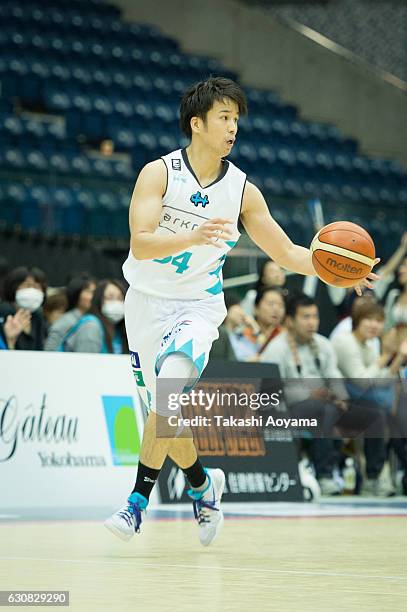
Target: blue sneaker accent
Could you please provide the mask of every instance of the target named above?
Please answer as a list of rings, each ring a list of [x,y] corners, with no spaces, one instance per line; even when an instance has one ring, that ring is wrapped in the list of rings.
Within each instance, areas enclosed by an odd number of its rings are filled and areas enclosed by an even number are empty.
[[[207,501],[201,500],[203,499],[193,500],[193,506],[194,516],[200,525],[203,523],[210,523],[210,520],[201,512],[204,507],[211,510],[219,511],[219,508],[216,508],[216,504],[215,499],[213,502]]]
[[[192,489],[188,489],[187,494],[193,499],[193,506],[194,516],[200,526],[203,523],[210,523],[210,519],[205,512],[202,512],[202,509],[206,508],[212,510],[219,511],[219,508],[216,507],[216,501],[215,496],[212,501],[208,500],[203,500],[202,497],[208,490],[212,485],[211,479],[206,469],[205,470],[209,482],[206,488],[202,491],[195,491]]]
[[[126,522],[131,526],[131,519],[127,515],[127,513],[133,514],[134,520],[134,524],[135,532],[138,533],[140,532],[140,527],[142,520],[141,511],[145,509],[148,504],[148,500],[142,495],[136,492],[134,492],[129,496],[128,501],[128,505],[127,512],[121,512],[118,514],[127,521]]]
[[[204,468],[204,470],[208,479],[208,484],[205,489],[201,491],[197,491],[191,488],[192,489],[187,490],[187,493],[189,497],[193,500],[198,500],[207,492],[210,487],[212,483],[211,479],[208,472],[207,468]]]

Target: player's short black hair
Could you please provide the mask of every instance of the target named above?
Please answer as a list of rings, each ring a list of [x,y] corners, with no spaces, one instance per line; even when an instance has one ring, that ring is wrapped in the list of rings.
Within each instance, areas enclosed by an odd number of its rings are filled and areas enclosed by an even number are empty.
[[[45,294],[47,287],[47,280],[45,274],[41,269],[34,267],[30,268],[21,266],[13,269],[5,276],[3,283],[3,299],[5,302],[14,303],[16,292],[18,288],[28,277],[32,277],[41,287],[42,290]]]
[[[297,312],[300,307],[307,307],[317,305],[316,301],[312,298],[304,293],[296,292],[288,296],[286,303],[286,315],[293,318],[296,316]]]
[[[237,105],[239,110],[239,114],[243,115],[247,113],[247,102],[246,97],[242,89],[237,83],[230,79],[222,77],[211,77],[203,81],[199,82],[190,87],[184,94],[181,102],[180,111],[180,126],[183,133],[189,138],[193,137],[190,123],[192,117],[199,117],[205,121],[208,111],[212,108],[215,101],[221,101],[227,98],[233,100]]]

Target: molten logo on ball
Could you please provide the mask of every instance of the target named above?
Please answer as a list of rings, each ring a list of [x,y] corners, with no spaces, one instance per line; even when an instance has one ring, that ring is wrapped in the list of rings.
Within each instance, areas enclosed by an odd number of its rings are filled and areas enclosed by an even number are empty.
[[[318,277],[326,283],[334,286],[346,288],[355,286],[355,281],[360,281],[370,273],[375,261],[375,247],[372,239],[365,229],[354,223],[345,221],[336,221],[320,229],[315,236],[310,247],[313,265]]]
[[[337,269],[338,270],[350,273],[351,274],[360,276],[362,272],[362,268],[357,268],[349,264],[345,264],[338,261],[332,258],[328,258],[327,262],[327,266],[328,265]]]

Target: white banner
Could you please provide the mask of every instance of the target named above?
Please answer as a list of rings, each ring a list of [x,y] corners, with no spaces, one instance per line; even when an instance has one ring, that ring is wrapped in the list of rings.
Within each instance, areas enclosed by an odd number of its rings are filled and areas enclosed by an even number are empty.
[[[143,428],[143,419],[129,356],[13,351],[0,351],[0,512],[8,508],[16,508],[22,504],[31,507],[78,507],[121,506],[131,489],[135,479]]]

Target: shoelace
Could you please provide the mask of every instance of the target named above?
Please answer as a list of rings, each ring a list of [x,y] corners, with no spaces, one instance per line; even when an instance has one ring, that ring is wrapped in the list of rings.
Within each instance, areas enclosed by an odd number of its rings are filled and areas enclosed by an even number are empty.
[[[210,516],[206,509],[218,511],[220,510],[216,506],[216,501],[206,501],[202,499],[198,499],[193,501],[193,505],[194,515],[199,524],[206,523],[210,523]]]
[[[124,518],[129,526],[130,527],[134,525],[134,529],[136,533],[140,533],[140,527],[142,520],[141,512],[138,504],[132,503],[133,502],[128,502],[127,510],[124,510],[118,513],[122,518]]]

